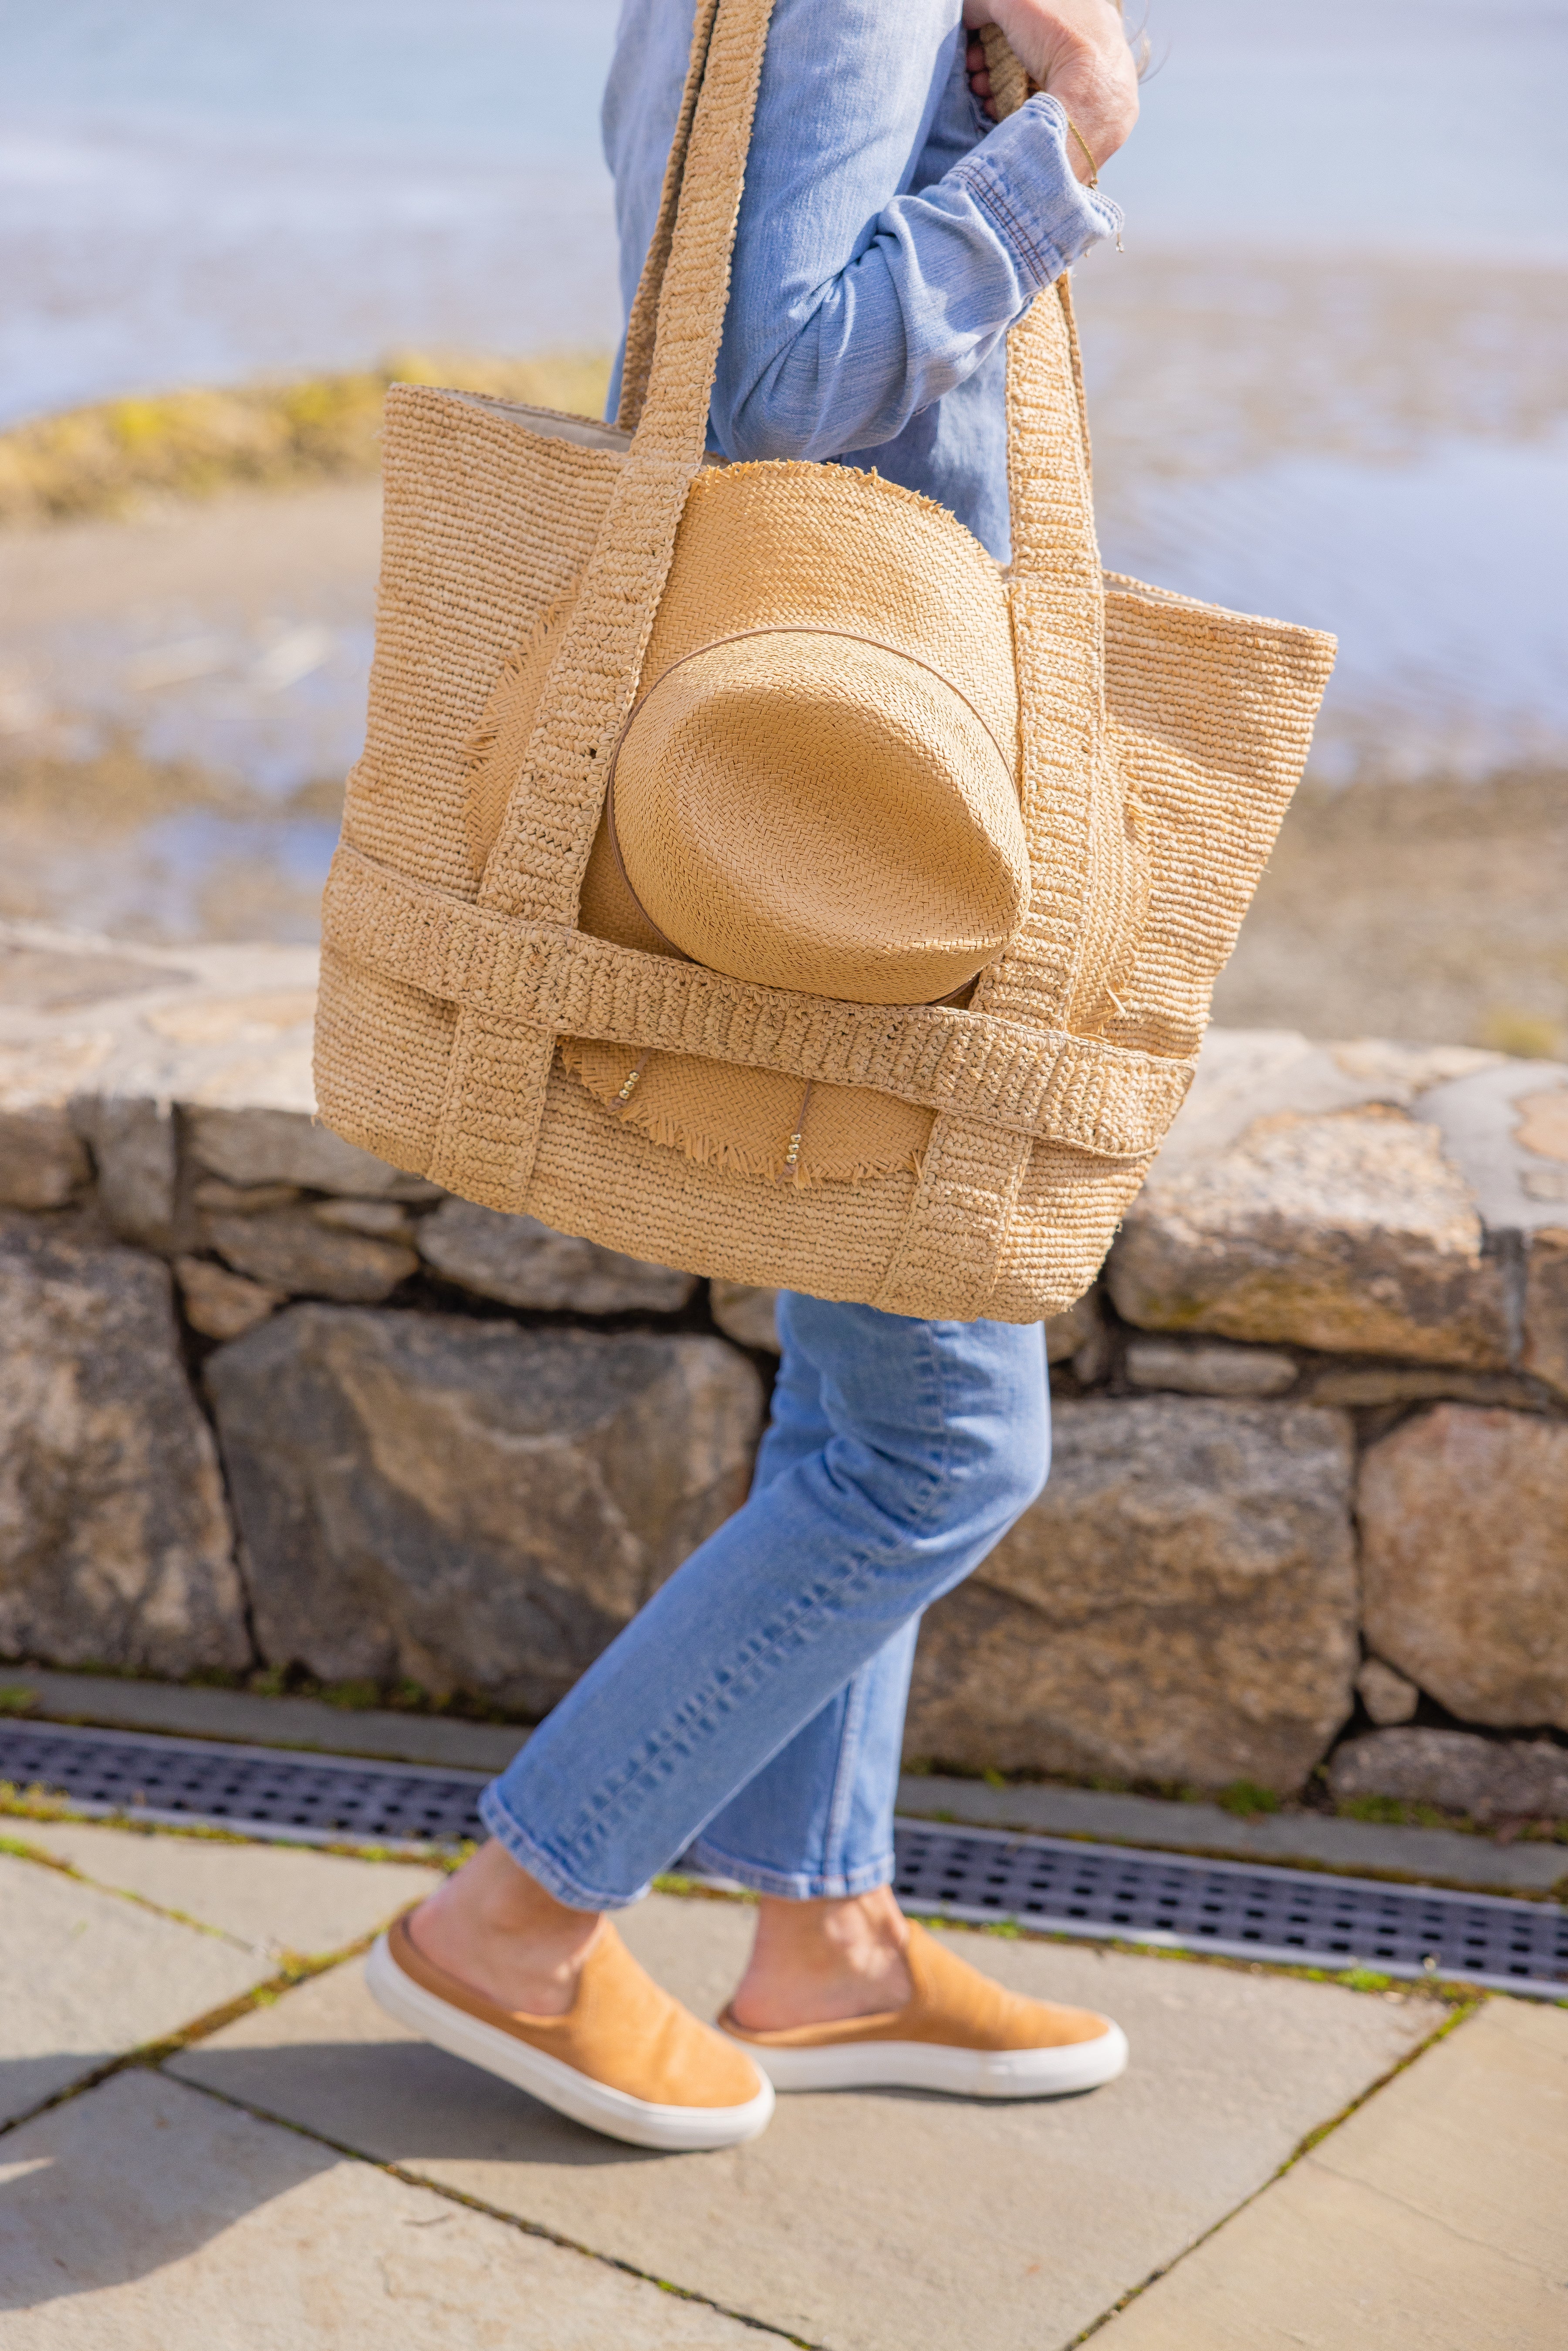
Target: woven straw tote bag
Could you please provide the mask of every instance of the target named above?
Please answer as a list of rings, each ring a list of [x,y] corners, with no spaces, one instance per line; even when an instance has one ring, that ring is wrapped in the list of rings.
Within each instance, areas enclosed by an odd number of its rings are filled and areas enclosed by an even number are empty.
[[[326,893],[315,1081],[322,1116],[344,1137],[467,1198],[682,1269],[926,1317],[1031,1322],[1063,1309],[1088,1286],[1190,1082],[1210,998],[1304,763],[1333,640],[1103,574],[1095,540],[1077,353],[1065,284],[1040,295],[1008,341],[1007,429],[1014,557],[1006,575],[949,513],[872,473],[810,462],[727,465],[704,458],[708,406],[770,0],[699,0],[692,62],[656,232],[631,323],[618,426],[425,387],[394,387],[386,411],[384,543],[368,731]],[[967,989],[918,1003],[865,999],[745,978],[676,951],[632,892],[605,814],[607,778],[633,717],[672,707],[716,647],[768,632],[835,633],[852,682],[900,657],[948,683],[1011,766],[1028,862],[1021,909]],[[1027,94],[1021,68],[990,40],[999,112]],[[660,736],[639,788],[657,796]]]

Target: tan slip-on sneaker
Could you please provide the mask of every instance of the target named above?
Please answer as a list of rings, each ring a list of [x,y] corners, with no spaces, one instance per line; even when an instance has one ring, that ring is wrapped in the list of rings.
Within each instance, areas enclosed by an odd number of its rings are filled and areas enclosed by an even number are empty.
[[[648,1976],[626,1949],[609,1918],[603,1919],[584,1960],[571,2010],[560,2017],[511,2013],[430,1962],[414,1943],[404,1917],[378,1938],[366,1961],[366,1986],[386,2012],[442,2049],[503,2078],[591,2129],[631,2144],[666,2150],[703,2150],[744,2142],[764,2129],[774,2109],[773,2086],[746,2053],[701,2022]]]
[[[1117,2024],[1094,2012],[1033,2001],[1009,1991],[978,1971],[912,1920],[904,1953],[915,1990],[903,2009],[825,2024],[767,2032],[747,2032],[727,2010],[717,2021],[722,2031],[749,2052],[780,2091],[879,2086],[913,2087],[975,2097],[1025,2098],[1083,2091],[1109,2082],[1124,2069],[1129,2056],[1125,2037]]]

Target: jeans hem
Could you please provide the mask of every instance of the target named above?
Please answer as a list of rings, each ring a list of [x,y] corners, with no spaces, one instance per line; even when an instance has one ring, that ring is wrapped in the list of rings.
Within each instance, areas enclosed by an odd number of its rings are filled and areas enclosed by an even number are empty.
[[[894,1857],[890,1852],[884,1858],[852,1870],[830,1872],[780,1871],[726,1853],[701,1837],[689,1849],[688,1859],[706,1873],[729,1880],[758,1895],[778,1899],[800,1900],[854,1897],[891,1884],[894,1876]]]
[[[569,1873],[521,1827],[493,1783],[481,1793],[477,1808],[483,1823],[513,1859],[551,1896],[568,1907],[586,1911],[611,1911],[630,1907],[646,1896],[652,1886],[647,1882],[630,1894],[615,1893],[590,1886]]]

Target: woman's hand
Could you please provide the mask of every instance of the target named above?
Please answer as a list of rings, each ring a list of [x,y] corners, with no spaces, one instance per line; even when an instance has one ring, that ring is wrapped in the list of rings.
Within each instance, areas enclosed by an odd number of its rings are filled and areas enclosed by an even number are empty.
[[[1099,167],[1123,145],[1136,122],[1139,108],[1136,68],[1116,0],[965,0],[964,23],[973,32],[985,24],[995,24],[1004,34],[1032,81],[1061,101]],[[989,112],[990,83],[980,42],[970,40],[966,65],[972,90]],[[1091,177],[1089,158],[1070,139],[1069,152],[1080,180]]]

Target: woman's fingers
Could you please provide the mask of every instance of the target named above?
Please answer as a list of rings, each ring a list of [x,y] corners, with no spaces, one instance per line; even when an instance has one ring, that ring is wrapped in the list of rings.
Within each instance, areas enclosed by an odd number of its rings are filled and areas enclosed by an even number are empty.
[[[993,93],[983,45],[977,38],[971,38],[966,47],[966,70],[971,93],[988,115],[995,115],[989,102]]]
[[[1115,152],[1131,132],[1138,114],[1137,72],[1116,0],[965,0],[965,24],[973,30],[989,21],[999,26],[1034,83],[1060,99],[1098,167]],[[972,90],[983,104],[992,96],[981,44],[972,39],[967,47],[966,65]],[[1069,142],[1080,178],[1090,176],[1089,157]]]

